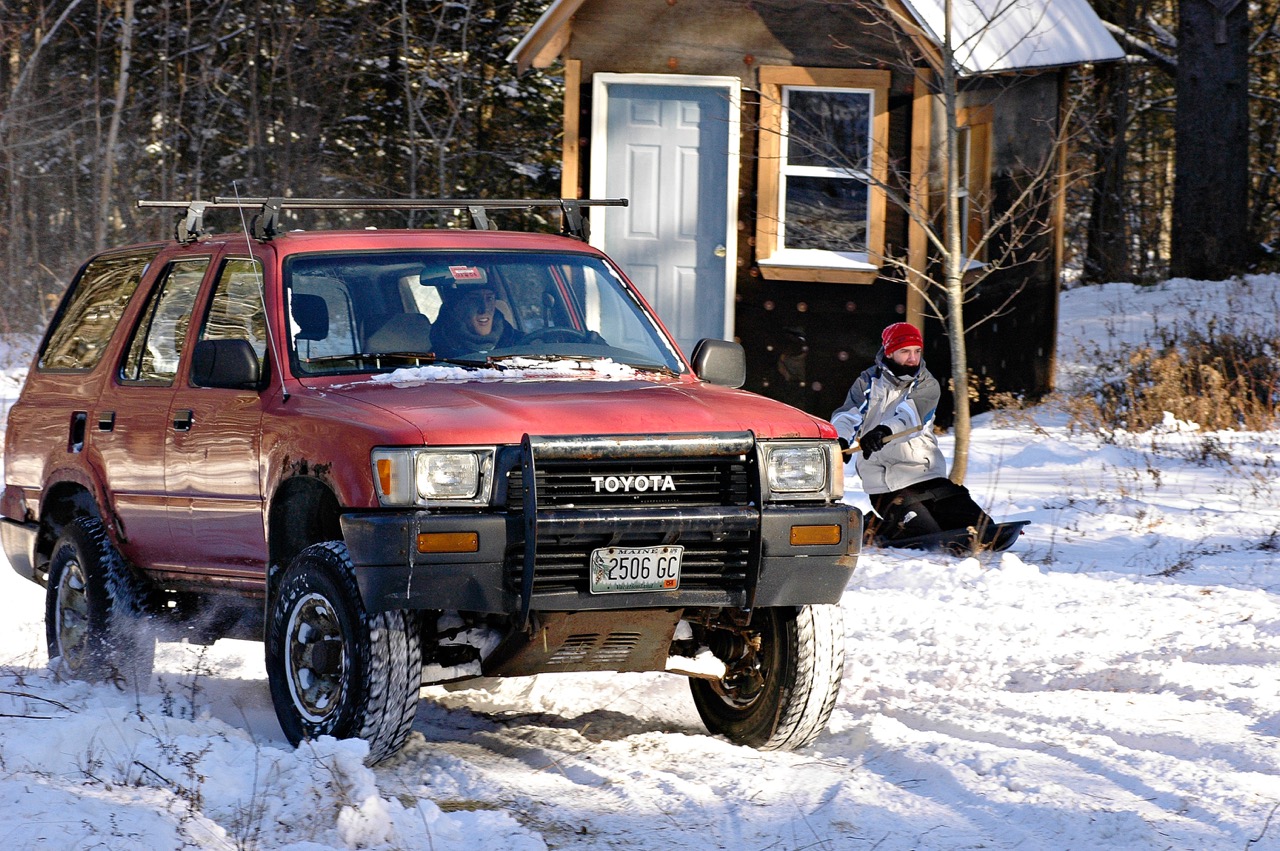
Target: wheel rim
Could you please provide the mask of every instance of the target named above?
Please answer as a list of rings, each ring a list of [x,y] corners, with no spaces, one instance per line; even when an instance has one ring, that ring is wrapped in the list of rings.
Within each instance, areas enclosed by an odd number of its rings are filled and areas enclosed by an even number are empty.
[[[56,630],[59,654],[72,670],[80,669],[87,657],[90,626],[88,593],[84,570],[78,559],[72,559],[65,563],[60,574],[57,587]]]
[[[342,632],[335,609],[324,596],[311,592],[299,600],[290,613],[286,634],[286,675],[292,700],[304,720],[310,723],[321,723],[333,716],[341,704],[348,663]]]

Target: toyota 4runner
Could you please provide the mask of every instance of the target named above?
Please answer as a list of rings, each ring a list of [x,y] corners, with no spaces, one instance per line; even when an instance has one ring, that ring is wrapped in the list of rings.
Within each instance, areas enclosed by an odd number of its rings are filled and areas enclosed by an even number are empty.
[[[834,429],[822,420],[740,389],[746,368],[740,345],[703,339],[687,360],[623,271],[582,239],[583,207],[622,201],[430,202],[216,199],[140,202],[141,206],[182,208],[175,240],[102,252],[83,265],[60,303],[8,420],[0,539],[14,569],[47,588],[47,639],[51,661],[86,679],[149,678],[157,640],[263,639],[270,691],[282,729],[292,743],[322,735],[365,738],[372,763],[396,753],[410,731],[421,686],[476,678],[577,671],[672,671],[689,677],[694,705],[710,731],[761,749],[802,747],[824,728],[836,700],[845,655],[840,599],[856,562],[862,516],[843,502],[843,464]],[[468,208],[478,228],[284,232],[279,221],[289,208],[421,209]],[[489,209],[557,207],[570,236],[488,230]],[[250,233],[205,234],[207,210],[258,210]]]

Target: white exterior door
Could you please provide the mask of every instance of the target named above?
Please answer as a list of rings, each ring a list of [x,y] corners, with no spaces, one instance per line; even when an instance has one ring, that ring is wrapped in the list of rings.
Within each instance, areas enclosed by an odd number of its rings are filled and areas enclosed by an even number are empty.
[[[649,75],[597,74],[593,78],[594,100],[590,197],[629,199],[627,208],[593,208],[592,242],[612,256],[643,292],[687,354],[701,337],[732,339],[735,274],[740,83],[737,78]]]

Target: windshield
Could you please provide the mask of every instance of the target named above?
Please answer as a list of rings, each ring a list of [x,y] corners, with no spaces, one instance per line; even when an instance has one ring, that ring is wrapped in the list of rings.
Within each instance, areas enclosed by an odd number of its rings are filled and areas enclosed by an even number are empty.
[[[598,257],[582,254],[519,252],[362,251],[291,256],[285,267],[286,296],[290,310],[291,359],[296,374],[311,375],[387,371],[407,366],[441,363],[468,366],[490,366],[517,359],[611,361],[646,370],[681,372],[679,357],[615,271]]]

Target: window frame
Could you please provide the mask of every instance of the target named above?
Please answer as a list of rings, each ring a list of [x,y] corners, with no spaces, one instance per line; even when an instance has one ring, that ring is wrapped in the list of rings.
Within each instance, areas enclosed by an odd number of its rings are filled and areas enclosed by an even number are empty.
[[[765,279],[871,284],[878,278],[884,252],[886,197],[883,187],[888,178],[889,94],[891,71],[883,70],[812,68],[785,66],[763,66],[758,70],[761,97],[758,154],[756,243],[757,265]],[[784,128],[786,123],[784,90],[799,88],[864,92],[871,94],[869,165],[865,179],[851,174],[848,179],[863,179],[868,187],[867,251],[863,252],[837,252],[818,249],[790,249],[779,243],[779,223],[785,204]]]

